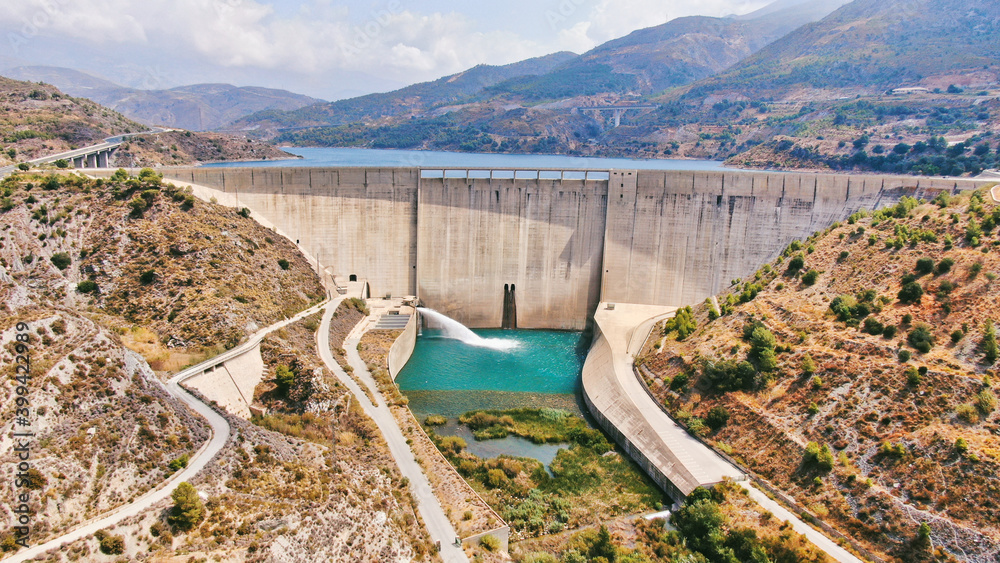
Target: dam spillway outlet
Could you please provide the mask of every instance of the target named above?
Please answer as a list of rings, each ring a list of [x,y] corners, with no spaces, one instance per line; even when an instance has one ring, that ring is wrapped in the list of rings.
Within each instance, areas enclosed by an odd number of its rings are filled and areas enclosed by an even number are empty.
[[[501,328],[506,329],[517,329],[517,316],[515,292],[515,284],[504,284],[503,310],[502,323]]]

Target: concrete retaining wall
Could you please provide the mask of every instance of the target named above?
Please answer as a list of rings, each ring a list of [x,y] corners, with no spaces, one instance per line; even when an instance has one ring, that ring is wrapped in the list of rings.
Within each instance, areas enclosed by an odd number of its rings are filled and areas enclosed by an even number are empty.
[[[243,353],[227,360],[210,370],[186,380],[185,385],[200,392],[203,396],[213,401],[230,413],[247,420],[251,418],[250,406],[253,400],[254,389],[263,379],[265,368],[259,345],[257,345]]]
[[[404,330],[394,342],[390,348],[387,361],[390,376],[394,381],[398,374],[408,361],[414,350],[418,333],[419,323],[419,314],[413,310]]]

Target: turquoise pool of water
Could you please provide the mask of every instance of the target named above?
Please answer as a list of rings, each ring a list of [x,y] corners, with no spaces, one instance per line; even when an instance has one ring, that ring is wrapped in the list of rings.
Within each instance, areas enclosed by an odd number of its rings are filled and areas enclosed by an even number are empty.
[[[537,331],[533,330],[474,330],[476,334],[488,339],[514,340],[517,344],[512,350],[500,350],[471,346],[458,340],[441,337],[439,331],[427,329],[417,340],[413,354],[398,376],[396,381],[402,391],[454,391],[458,390],[477,391],[524,392],[548,394],[575,394],[583,359],[579,345],[581,334],[576,332]]]
[[[439,331],[426,329],[418,339],[412,356],[397,377],[396,382],[409,401],[409,407],[421,422],[427,415],[436,414],[449,417],[449,424],[433,429],[440,435],[459,436],[466,440],[469,452],[483,458],[505,455],[536,458],[547,466],[564,444],[535,444],[518,437],[476,442],[467,428],[458,424],[455,418],[466,412],[480,409],[543,408],[559,408],[581,416],[578,391],[582,364],[586,354],[586,347],[579,332],[538,331],[534,330],[474,330],[476,334],[486,338],[514,339],[518,345],[512,349],[503,351],[471,346],[461,341],[441,337]]]

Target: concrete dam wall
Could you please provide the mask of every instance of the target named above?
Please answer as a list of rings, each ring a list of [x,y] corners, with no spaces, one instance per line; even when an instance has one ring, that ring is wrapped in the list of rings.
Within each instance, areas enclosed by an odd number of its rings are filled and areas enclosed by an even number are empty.
[[[417,168],[164,168],[165,178],[202,185],[230,195],[295,239],[325,267],[342,276],[354,275],[369,282],[373,295],[417,295],[423,304],[473,327],[501,327],[505,287],[516,288],[517,326],[526,328],[584,329],[600,301],[672,306],[693,304],[727,287],[732,279],[748,275],[795,239],[802,238],[858,210],[893,203],[905,194],[924,198],[941,190],[957,191],[986,184],[979,180],[755,172],[611,171],[607,180],[553,178],[537,173],[525,179],[522,172],[504,177],[424,177]]]

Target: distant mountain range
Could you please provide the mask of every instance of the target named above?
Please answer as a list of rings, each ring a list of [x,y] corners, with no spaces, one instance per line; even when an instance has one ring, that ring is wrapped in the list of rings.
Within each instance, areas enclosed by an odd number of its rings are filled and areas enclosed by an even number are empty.
[[[276,131],[377,121],[392,116],[422,116],[438,114],[443,106],[477,104],[486,105],[502,100],[532,103],[593,96],[638,97],[651,95],[713,75],[728,68],[802,25],[823,18],[847,0],[779,0],[754,13],[727,18],[693,17],[679,18],[658,26],[636,31],[624,37],[605,43],[582,55],[564,52],[503,66],[481,65],[461,73],[387,93],[375,94],[289,111],[265,111],[235,122],[233,129],[258,130],[265,136],[274,136]],[[595,105],[594,101],[580,100],[580,105]]]
[[[360,121],[376,120],[384,117],[421,114],[433,109],[466,100],[497,84],[522,77],[544,75],[568,61],[575,59],[577,55],[567,52],[561,52],[502,66],[479,65],[466,71],[429,82],[416,84],[388,93],[378,93],[287,111],[276,110],[259,112],[234,124],[232,128],[259,129],[267,130],[345,124]]]
[[[143,90],[130,88],[75,70],[56,67],[33,66],[12,68],[2,74],[20,80],[52,84],[71,96],[86,98],[113,109],[134,120],[151,125],[160,125],[198,131],[218,129],[238,119],[253,113],[266,110],[293,110],[321,102],[317,99],[282,90],[253,87],[238,87],[226,84],[201,84],[161,90]]]
[[[996,84],[1000,70],[1000,3],[993,0],[856,0],[817,22],[804,26],[772,43],[729,69],[692,87],[691,94],[698,98],[708,94],[779,99],[803,90],[823,90],[845,94],[873,94],[901,86],[921,86],[946,88],[950,83],[973,88]]]

